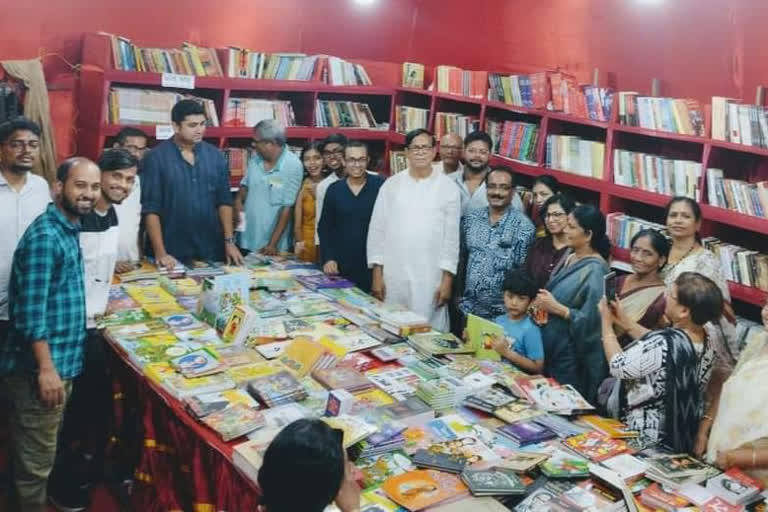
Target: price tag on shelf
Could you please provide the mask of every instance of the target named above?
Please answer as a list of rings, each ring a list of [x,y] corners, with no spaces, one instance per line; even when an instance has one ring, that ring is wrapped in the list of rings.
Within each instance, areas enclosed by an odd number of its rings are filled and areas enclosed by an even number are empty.
[[[195,89],[195,76],[191,75],[185,75],[169,73],[162,73],[161,85],[164,87],[174,88]]]
[[[166,140],[171,138],[174,134],[173,125],[156,125],[155,136],[157,140]]]

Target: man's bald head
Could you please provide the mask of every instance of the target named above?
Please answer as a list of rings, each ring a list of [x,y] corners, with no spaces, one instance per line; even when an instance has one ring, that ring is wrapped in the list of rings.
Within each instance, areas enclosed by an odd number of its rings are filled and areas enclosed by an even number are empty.
[[[442,137],[440,141],[439,152],[440,158],[446,168],[456,169],[462,156],[463,142],[462,138],[457,133],[448,133]]]

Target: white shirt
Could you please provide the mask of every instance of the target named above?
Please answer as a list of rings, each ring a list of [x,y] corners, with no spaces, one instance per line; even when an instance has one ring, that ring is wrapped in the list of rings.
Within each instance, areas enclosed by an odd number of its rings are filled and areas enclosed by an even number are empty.
[[[446,306],[434,309],[434,295],[442,279],[443,270],[455,274],[457,269],[459,254],[460,199],[458,190],[454,183],[441,173],[434,171],[426,179],[414,179],[407,170],[391,177],[382,185],[374,207],[367,242],[368,266],[382,265],[386,290],[385,302],[402,305],[429,320],[434,329],[448,331],[448,318]]]
[[[26,182],[20,191],[16,192],[7,182],[4,176],[0,173],[0,320],[8,320],[8,290],[13,256],[18,243],[29,225],[43,212],[51,201],[50,189],[46,180],[39,176],[28,172],[26,176]]]
[[[470,210],[478,208],[485,208],[489,206],[487,195],[487,190],[485,180],[475,189],[474,193],[470,194],[469,189],[465,182],[463,168],[452,173],[445,175],[450,179],[458,186],[461,196],[461,214],[463,218]],[[524,206],[517,192],[513,189],[512,194],[513,194],[511,206],[520,212],[524,212]]]
[[[140,257],[138,243],[138,236],[141,219],[141,190],[139,176],[136,176],[133,189],[127,198],[120,204],[114,206],[119,222],[119,235],[117,261],[129,261],[134,262],[139,261]]]
[[[447,175],[453,174],[452,173],[446,173],[444,166],[444,164],[442,160],[438,160],[440,161],[434,161],[432,165],[434,170],[437,170]],[[463,173],[464,167],[463,162],[459,161],[457,169],[457,170],[453,172],[458,172]]]
[[[117,260],[119,235],[119,221],[112,205],[106,212],[100,212],[96,210],[81,219],[81,229],[79,238],[84,267],[84,279],[86,300],[87,328],[96,328],[96,317],[104,314],[107,306],[112,278]]]

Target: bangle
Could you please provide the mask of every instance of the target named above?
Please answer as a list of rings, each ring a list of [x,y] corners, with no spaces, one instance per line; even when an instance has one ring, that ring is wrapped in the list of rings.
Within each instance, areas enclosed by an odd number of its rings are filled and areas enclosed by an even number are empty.
[[[752,449],[752,468],[755,468],[756,466],[756,450],[753,444]]]
[[[711,416],[705,414],[705,415],[702,416],[702,419],[706,419],[710,421],[714,421],[714,418]]]

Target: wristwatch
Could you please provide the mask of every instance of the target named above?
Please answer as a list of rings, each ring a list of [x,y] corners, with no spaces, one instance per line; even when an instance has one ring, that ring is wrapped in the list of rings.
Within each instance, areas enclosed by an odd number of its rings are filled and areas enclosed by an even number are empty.
[[[235,244],[235,237],[225,237],[224,239],[225,243],[228,243]]]

